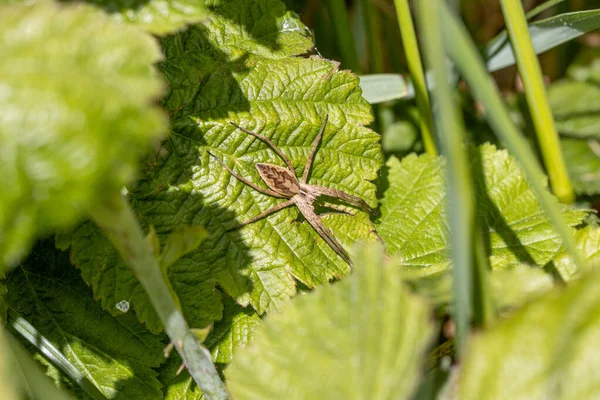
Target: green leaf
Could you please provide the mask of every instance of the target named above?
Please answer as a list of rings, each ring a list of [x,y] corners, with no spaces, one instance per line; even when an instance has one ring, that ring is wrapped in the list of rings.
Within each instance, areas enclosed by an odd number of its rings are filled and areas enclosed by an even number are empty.
[[[458,379],[454,387],[457,391],[454,398],[465,399],[595,399],[600,396],[600,371],[596,366],[600,355],[597,344],[600,331],[600,313],[598,307],[600,300],[600,276],[596,274],[569,286],[565,291],[556,291],[516,312],[511,318],[504,320],[481,334],[472,337],[458,372]]]
[[[600,48],[586,47],[579,51],[575,59],[569,66],[567,70],[567,76],[574,80],[581,81],[585,81],[600,82]]]
[[[540,268],[535,268],[522,264],[517,264],[504,269],[497,269],[490,272],[488,280],[489,284],[488,290],[495,310],[501,312],[519,307],[531,299],[537,297],[551,289],[553,285],[552,277]],[[420,272],[413,274],[409,272],[405,274],[404,278],[411,289],[420,295],[427,298],[436,308],[443,312],[450,313],[453,306],[452,276],[451,271],[445,270],[429,276],[421,276]]]
[[[592,137],[600,140],[600,88],[598,84],[593,82],[585,82],[564,80],[551,85],[548,90],[549,101],[554,115],[557,128],[562,135],[567,135],[577,137]]]
[[[186,25],[201,22],[207,18],[207,13],[204,5],[204,1],[200,0],[83,0],[84,2],[98,7],[102,9],[117,21],[136,25],[149,32],[158,35],[164,35],[176,31],[185,27]],[[60,0],[64,2],[74,2],[77,0]]]
[[[540,54],[544,52],[594,30],[600,28],[600,10],[585,11],[566,13],[555,16],[533,23],[529,25],[529,32],[534,48],[536,54]],[[507,34],[505,31],[491,40],[484,50],[485,56],[487,59],[486,68],[490,71],[495,71],[515,64],[515,60],[512,48],[510,43],[507,39]]]
[[[555,258],[554,263],[555,267],[560,273],[563,279],[568,280],[577,279],[593,271],[598,271],[600,268],[600,228],[596,228],[591,226],[587,226],[577,231],[575,235],[577,246],[580,250],[585,262],[585,270],[580,270],[564,252],[560,254]]]
[[[113,399],[162,399],[161,386],[153,369],[165,361],[161,352],[164,345],[160,338],[149,333],[129,314],[113,317],[104,312],[91,296],[89,289],[80,279],[75,269],[70,266],[67,254],[54,249],[51,241],[36,247],[24,265],[13,271],[7,280],[9,307],[28,321],[42,335],[61,351],[68,361],[74,366],[106,396]]]
[[[597,140],[589,139],[590,140],[563,137],[561,140],[561,145],[569,175],[575,191],[578,194],[594,195],[600,193],[600,144]]]
[[[135,175],[138,159],[165,130],[166,122],[162,113],[152,103],[162,90],[162,83],[152,65],[161,58],[160,50],[152,38],[134,29],[111,22],[102,13],[85,6],[58,6],[50,1],[24,5],[5,5],[0,8],[0,51],[3,61],[0,65],[0,174],[4,178],[0,190],[0,270],[3,264],[14,265],[27,251],[36,236],[71,226],[108,194],[118,190]]]
[[[228,298],[223,298],[224,314],[222,319],[216,323],[210,335],[206,340],[205,344],[211,351],[215,363],[220,363],[225,364],[231,362],[234,354],[240,349],[252,342],[256,330],[261,324],[261,319],[253,310],[239,306],[232,300]]]
[[[254,165],[260,162],[284,164],[264,143],[230,125],[232,121],[269,137],[291,160],[299,177],[311,147],[326,114],[330,117],[321,145],[317,151],[309,182],[346,191],[376,205],[375,187],[369,180],[375,179],[381,163],[379,136],[363,126],[371,121],[369,105],[361,98],[357,77],[347,71],[339,71],[334,63],[318,58],[288,57],[306,52],[311,43],[296,30],[285,30],[287,14],[274,19],[275,1],[264,0],[251,7],[256,13],[250,13],[237,2],[231,2],[205,26],[199,26],[163,40],[167,59],[161,66],[173,87],[165,105],[171,110],[173,133],[148,164],[143,178],[131,193],[131,199],[143,226],[153,225],[162,238],[183,224],[205,226],[211,235],[200,246],[170,267],[169,277],[191,327],[203,327],[222,318],[222,307],[217,284],[243,306],[250,304],[259,313],[279,310],[296,291],[294,277],[310,288],[348,274],[350,269],[306,222],[299,221],[297,208],[289,208],[235,231],[228,230],[282,201],[260,193],[238,181],[208,154],[209,149],[237,172],[258,185],[264,185]],[[109,244],[91,224],[78,228],[73,237],[72,259],[105,308],[113,313],[116,302],[128,298],[141,320],[153,331],[162,329],[147,298]],[[352,209],[356,216],[338,214],[323,216],[323,222],[348,249],[357,239],[376,238],[368,214]],[[243,20],[243,30],[233,21]]]
[[[352,276],[335,285],[319,288],[312,293],[295,298],[280,314],[271,315],[257,332],[254,343],[236,356],[226,372],[229,388],[234,398],[292,399],[407,399],[415,389],[421,363],[434,332],[427,305],[420,299],[409,294],[402,284],[401,270],[392,265],[384,265],[383,247],[377,243],[359,248],[355,260],[356,267]]]
[[[387,162],[389,186],[383,195],[381,206],[381,218],[376,228],[384,240],[388,254],[397,255],[403,267],[410,270],[419,270],[421,275],[429,275],[447,269],[450,263],[444,176],[444,162],[442,158],[411,155],[400,161],[393,157]],[[562,248],[560,237],[553,229],[536,199],[516,161],[504,150],[497,150],[493,145],[484,145],[479,148],[480,160],[475,160],[473,168],[479,169],[478,162],[483,166],[482,176],[477,177],[476,185],[484,200],[478,206],[478,213],[485,233],[489,231],[487,239],[490,255],[490,261],[493,268],[504,268],[524,262],[542,266],[552,259]],[[572,210],[565,207],[562,214],[570,227],[579,224],[585,215],[585,211]]]
[[[159,379],[164,387],[163,400],[201,400],[203,396],[201,389],[196,385],[190,377],[186,369],[177,374],[182,362],[178,354],[173,354],[165,364],[161,367]]]

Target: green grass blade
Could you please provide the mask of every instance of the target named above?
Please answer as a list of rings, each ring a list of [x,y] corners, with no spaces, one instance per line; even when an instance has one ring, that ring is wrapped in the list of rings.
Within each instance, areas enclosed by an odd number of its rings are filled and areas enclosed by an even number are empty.
[[[450,228],[450,235],[452,243],[453,282],[455,305],[456,341],[457,353],[460,354],[467,337],[473,309],[472,289],[473,271],[473,235],[475,223],[474,194],[464,141],[465,135],[464,124],[460,117],[459,110],[453,100],[446,67],[443,46],[439,6],[435,0],[420,0],[418,8],[418,20],[423,39],[426,58],[435,80],[446,84],[436,84],[433,93],[439,110],[436,115],[438,135],[443,154],[447,156],[447,173]]]
[[[98,389],[95,385],[91,382],[63,355],[61,351],[42,335],[26,320],[17,313],[9,309],[9,322],[12,330],[26,340],[57,367],[74,382],[78,385],[92,398],[96,400],[106,400],[106,398]]]
[[[416,102],[420,112],[421,116],[420,128],[423,141],[426,152],[433,155],[437,155],[431,112],[429,97],[416,36],[409,5],[408,0],[395,0],[398,23],[405,52],[409,71],[412,78],[416,94]]]
[[[512,122],[500,94],[491,77],[488,73],[475,45],[469,38],[465,28],[454,15],[443,7],[444,29],[444,38],[448,55],[454,62],[476,97],[485,107],[490,125],[509,150],[518,160],[532,188],[557,232],[561,235],[565,248],[577,265],[582,265],[581,258],[577,249],[570,229],[562,218],[560,206],[545,188],[544,184],[545,178],[534,153],[525,139]]]
[[[542,155],[553,191],[560,200],[565,203],[572,203],[574,199],[574,193],[568,176],[559,142],[558,135],[545,90],[541,68],[528,33],[524,11],[520,0],[501,0],[501,4],[513,50],[516,56],[518,69],[524,84],[524,89],[531,116],[541,150]]]

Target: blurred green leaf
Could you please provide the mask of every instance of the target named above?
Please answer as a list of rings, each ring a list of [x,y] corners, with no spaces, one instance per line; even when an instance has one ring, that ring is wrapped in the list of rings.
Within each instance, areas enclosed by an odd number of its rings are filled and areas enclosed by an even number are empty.
[[[59,0],[66,3],[84,2],[98,7],[108,14],[116,21],[128,23],[138,26],[151,33],[158,35],[164,35],[186,27],[186,25],[201,22],[207,18],[207,13],[204,4],[205,0],[85,0],[81,1],[77,0]]]
[[[310,175],[310,183],[337,188],[361,197],[372,205],[376,203],[374,179],[381,164],[380,136],[365,127],[371,120],[370,107],[360,96],[357,77],[347,71],[338,71],[335,63],[318,58],[289,57],[307,52],[312,43],[294,28],[282,4],[273,0],[263,0],[246,7],[244,2],[234,1],[215,11],[210,22],[162,40],[167,59],[160,66],[173,87],[165,102],[172,119],[172,134],[155,156],[148,160],[143,178],[130,193],[130,198],[143,226],[154,226],[162,239],[182,224],[205,226],[211,235],[196,250],[183,257],[169,268],[169,277],[191,327],[203,327],[222,318],[222,306],[217,285],[243,305],[251,304],[257,312],[276,311],[296,292],[294,277],[311,287],[348,274],[351,270],[306,222],[297,221],[298,211],[291,207],[233,232],[228,230],[282,201],[260,193],[238,181],[208,154],[209,149],[236,171],[258,185],[264,185],[256,170],[256,162],[284,164],[265,143],[231,126],[230,121],[268,136],[288,156],[300,175],[311,147],[326,114],[329,120]],[[147,297],[107,241],[92,224],[85,224],[72,237],[72,259],[105,308],[112,313],[118,300],[129,299],[139,317],[153,332],[162,328]],[[376,238],[367,213],[354,210],[357,215],[331,214],[323,217],[324,223],[347,249],[358,239]],[[236,22],[243,20],[243,30]]]
[[[238,354],[226,371],[229,388],[235,398],[288,399],[409,399],[415,388],[421,362],[434,332],[428,308],[423,301],[409,294],[403,287],[400,269],[392,265],[384,265],[383,249],[380,243],[359,247],[355,260],[356,267],[352,276],[335,285],[318,288],[312,293],[295,298],[280,314],[271,315],[257,332],[254,343]]]
[[[488,280],[489,284],[488,290],[495,310],[501,312],[519,307],[531,299],[537,297],[551,289],[553,285],[552,277],[542,269],[522,264],[518,264],[502,269],[497,269],[490,272]],[[447,270],[428,276],[422,276],[418,274],[413,275],[409,272],[405,274],[406,283],[417,293],[426,298],[442,312],[450,312],[453,306],[452,281],[451,271]]]
[[[156,378],[157,374],[153,369],[165,361],[162,351],[164,344],[161,338],[148,333],[136,320],[134,315],[125,313],[115,318],[103,311],[68,260],[68,254],[54,249],[51,241],[35,247],[27,261],[11,273],[7,281],[9,307],[32,325],[36,331],[62,352],[64,358],[90,381],[107,397],[114,399],[162,399],[161,385]],[[43,344],[39,336],[36,345]]]
[[[600,144],[597,140],[591,139],[587,140],[583,139],[563,137],[561,140],[561,146],[571,181],[577,194],[584,194],[591,195],[600,193]]]
[[[597,83],[566,80],[554,83],[548,88],[548,94],[551,107],[554,115],[557,128],[562,135],[600,139],[600,87]]]
[[[570,257],[563,252],[556,257],[554,261],[555,266],[565,280],[578,279],[592,272],[600,271],[600,228],[589,226],[586,227],[577,231],[575,235],[576,243],[584,258],[585,262],[584,270],[580,270],[573,262]]]
[[[162,83],[153,65],[161,58],[160,50],[152,38],[132,28],[111,22],[102,13],[85,6],[58,6],[50,1],[24,5],[5,5],[0,8],[0,120],[0,175],[4,179],[0,189],[0,271],[3,264],[14,265],[25,254],[36,236],[70,226],[90,209],[133,178],[139,158],[166,129],[166,120],[152,102],[162,91]]]
[[[600,48],[586,47],[579,51],[574,61],[569,66],[567,70],[567,76],[574,80],[583,81],[588,81],[600,83]]]
[[[377,225],[378,232],[384,240],[388,254],[395,255],[406,270],[418,270],[420,275],[429,275],[448,269],[450,262],[449,256],[448,225],[445,200],[446,192],[444,180],[444,162],[442,158],[411,155],[400,161],[393,157],[387,162],[389,187],[384,193],[381,203],[381,217]],[[523,262],[542,266],[552,259],[562,248],[560,237],[554,230],[536,199],[516,161],[504,150],[497,150],[493,145],[484,145],[479,148],[480,160],[474,160],[474,168],[478,168],[478,161],[483,166],[482,177],[476,175],[476,185],[484,201],[478,205],[478,216],[487,235],[487,242],[492,268],[506,268]],[[563,206],[563,216],[570,227],[582,222],[586,212],[570,209]]]
[[[485,331],[472,337],[458,371],[458,380],[453,387],[456,391],[453,398],[466,399],[597,399],[600,395],[600,370],[596,367],[600,355],[597,343],[600,332],[600,313],[598,307],[600,300],[600,276],[594,274],[569,286],[566,290],[553,292],[518,311],[510,318],[502,321]]]

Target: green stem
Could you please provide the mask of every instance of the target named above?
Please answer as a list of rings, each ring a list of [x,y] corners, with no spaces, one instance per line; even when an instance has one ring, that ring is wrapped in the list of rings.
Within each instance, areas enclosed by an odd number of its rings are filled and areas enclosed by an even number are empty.
[[[329,14],[336,36],[342,58],[342,65],[347,68],[357,73],[360,73],[360,64],[353,36],[352,30],[350,26],[349,19],[344,0],[327,0],[327,5]]]
[[[159,264],[136,219],[132,210],[124,197],[116,194],[111,200],[94,210],[92,218],[102,229],[145,289],[171,341],[175,345],[190,374],[201,389],[206,399],[230,399],[212,361],[210,353],[198,343],[188,326],[163,277]]]
[[[546,93],[541,69],[530,38],[521,0],[500,0],[509,35],[515,55],[519,72],[523,81],[525,93],[546,169],[548,173],[550,184],[557,197],[564,203],[572,203],[575,198],[572,186],[569,179],[560,145],[558,135]]]
[[[408,0],[395,0],[395,4],[397,17],[407,61],[409,72],[412,78],[416,97],[416,103],[421,115],[420,128],[425,149],[428,154],[437,155],[432,119],[430,103],[418,45]]]
[[[446,176],[447,174],[451,248],[454,296],[454,316],[456,327],[456,343],[457,355],[461,354],[468,334],[473,308],[472,290],[473,286],[473,243],[475,222],[474,201],[474,192],[467,152],[465,148],[465,129],[458,107],[454,101],[445,62],[441,28],[442,20],[439,10],[442,0],[421,0],[418,4],[418,20],[423,39],[426,60],[436,83],[433,92],[438,108],[436,113],[438,136],[442,152],[447,158]]]
[[[582,259],[570,229],[563,219],[561,208],[544,186],[544,176],[535,156],[528,143],[512,122],[501,96],[492,78],[487,72],[483,61],[475,45],[469,38],[465,28],[457,17],[452,14],[446,7],[442,7],[444,38],[446,51],[459,70],[475,96],[483,105],[487,111],[487,118],[491,127],[518,161],[531,187],[554,227],[561,237],[567,251],[575,263],[580,268],[583,264]]]

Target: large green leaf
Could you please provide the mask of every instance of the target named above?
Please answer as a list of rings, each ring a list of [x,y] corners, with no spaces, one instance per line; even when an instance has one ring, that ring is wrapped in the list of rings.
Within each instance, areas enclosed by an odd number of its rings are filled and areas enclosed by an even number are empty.
[[[134,315],[127,313],[114,317],[103,311],[73,267],[69,265],[68,255],[55,249],[51,242],[36,246],[26,262],[12,272],[7,280],[9,308],[29,322],[41,335],[62,352],[65,358],[106,396],[113,399],[162,399],[161,386],[153,369],[165,361],[162,351],[164,344],[160,338],[149,333],[137,322]],[[39,343],[44,342],[38,337]]]
[[[227,230],[282,201],[258,192],[238,181],[208,154],[209,149],[241,175],[265,187],[254,166],[258,161],[284,165],[264,143],[230,125],[230,120],[268,136],[291,160],[300,176],[312,144],[326,115],[329,121],[308,182],[340,189],[361,197],[375,206],[375,187],[369,180],[376,178],[381,159],[378,135],[363,126],[371,121],[369,105],[361,98],[357,77],[346,71],[338,71],[335,63],[318,58],[298,58],[291,55],[305,53],[312,44],[298,30],[290,30],[289,14],[275,18],[268,5],[278,6],[279,2],[264,0],[253,5],[252,13],[235,1],[214,14],[211,22],[163,40],[167,59],[161,66],[171,85],[171,92],[165,101],[173,120],[173,133],[147,165],[144,177],[129,194],[143,225],[153,225],[161,238],[181,224],[205,226],[211,235],[199,248],[169,267],[169,277],[190,325],[199,328],[222,317],[222,307],[216,283],[242,305],[250,304],[260,313],[279,309],[296,290],[293,276],[309,287],[349,274],[350,269],[306,222],[296,221],[299,212],[292,207],[236,231]],[[107,241],[93,225],[87,224],[77,230],[72,239],[72,258],[106,309],[112,312],[117,301],[128,298],[141,319],[154,331],[161,328],[147,297]],[[347,249],[357,239],[374,238],[373,227],[366,213],[353,210],[357,215],[331,214],[323,217],[324,222]],[[243,20],[243,30],[235,21]]]
[[[318,288],[312,293],[295,298],[280,314],[271,315],[257,332],[254,343],[239,353],[226,371],[229,388],[235,398],[286,399],[405,399],[410,397],[416,385],[421,362],[434,331],[426,303],[410,294],[402,285],[402,271],[394,265],[384,265],[383,248],[379,243],[359,248],[355,260],[356,267],[351,277],[335,285]]]
[[[149,149],[152,141],[165,131],[166,122],[161,112],[151,103],[162,92],[162,83],[153,65],[161,58],[160,50],[152,38],[131,28],[111,22],[102,13],[85,6],[58,6],[50,1],[27,5],[5,5],[0,8],[0,133],[0,175],[4,179],[0,188],[0,265],[16,263],[27,250],[35,236],[72,225],[86,211],[115,191],[134,176],[138,159]]]
[[[447,268],[450,262],[444,176],[444,162],[442,158],[411,155],[400,161],[392,157],[387,164],[389,187],[385,190],[381,204],[381,218],[377,225],[378,232],[384,240],[389,254],[397,255],[402,266],[411,270],[418,269],[426,276]],[[542,266],[552,259],[561,249],[561,240],[544,214],[516,161],[505,152],[490,145],[484,145],[479,148],[480,157],[472,163],[475,170],[480,170],[479,162],[484,168],[476,182],[482,200],[478,205],[478,214],[486,232],[491,264],[493,268],[504,268],[524,262]],[[565,207],[563,214],[566,222],[571,226],[578,225],[585,215],[584,211],[571,210]]]
[[[600,358],[600,351],[597,345],[600,334],[600,276],[596,274],[571,285],[568,289],[550,294],[518,311],[509,319],[500,322],[483,333],[474,336],[468,345],[458,373],[458,379],[454,387],[457,392],[453,398],[463,399],[597,399],[600,395],[600,370],[597,366]]]

